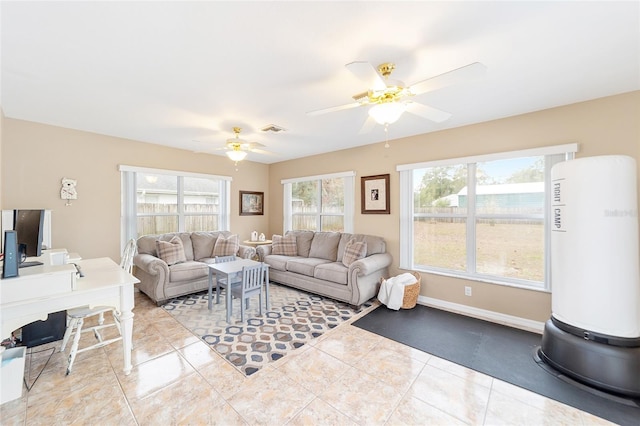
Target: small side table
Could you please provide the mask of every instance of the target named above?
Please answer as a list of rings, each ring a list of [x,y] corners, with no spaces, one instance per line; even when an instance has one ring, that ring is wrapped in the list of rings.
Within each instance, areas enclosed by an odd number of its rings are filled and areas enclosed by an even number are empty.
[[[256,246],[270,244],[272,243],[272,240],[256,241],[245,240],[244,242],[243,240],[243,244],[252,246]]]

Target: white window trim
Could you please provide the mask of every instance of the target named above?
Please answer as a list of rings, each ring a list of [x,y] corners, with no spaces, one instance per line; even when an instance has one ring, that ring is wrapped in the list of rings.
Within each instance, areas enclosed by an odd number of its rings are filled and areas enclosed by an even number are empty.
[[[355,171],[340,172],[327,174],[293,178],[285,179],[280,180],[283,187],[283,211],[284,215],[283,222],[283,233],[292,229],[292,212],[291,208],[292,188],[293,183],[317,180],[340,178],[344,178],[344,232],[349,233],[353,233],[354,225],[355,199]]]
[[[121,251],[123,250],[128,240],[137,236],[137,210],[136,189],[134,175],[136,173],[154,174],[198,178],[213,179],[221,181],[222,190],[220,194],[220,225],[221,229],[229,230],[231,209],[230,204],[230,194],[232,177],[228,176],[216,175],[161,169],[140,167],[124,165],[119,165],[118,168],[121,174]],[[182,219],[182,214],[178,216]],[[184,226],[182,222],[179,226]]]
[[[521,150],[488,154],[482,155],[462,157],[425,162],[399,165],[395,168],[398,172],[403,171],[429,167],[444,166],[466,163],[473,163],[493,161],[518,157],[522,157],[541,156],[568,153],[577,153],[579,147],[578,143],[551,146]]]
[[[573,159],[580,148],[578,143],[571,143],[530,149],[448,159],[400,165],[395,168],[400,173],[400,256],[399,265],[400,269],[411,270],[415,269],[413,261],[413,170],[432,167],[484,162],[523,157],[556,155],[561,154],[566,154],[566,160]],[[435,268],[428,271],[436,274],[498,284],[535,290],[550,291],[551,286],[550,267],[547,266],[551,264],[549,245],[550,241],[550,230],[549,215],[545,215],[544,223],[545,229],[545,280],[542,287],[523,285],[508,280],[504,281],[493,277],[486,277],[479,274],[467,272],[457,272]],[[545,180],[545,206],[549,206],[550,192],[550,182]],[[467,253],[467,262],[475,267],[475,249],[472,253]],[[473,195],[474,188],[468,185],[470,191],[469,196]],[[464,216],[469,217],[471,211]]]
[[[117,169],[121,172],[137,172],[150,174],[154,174],[173,175],[178,176],[199,178],[214,179],[229,181],[232,181],[232,177],[228,176],[199,173],[163,169],[147,168],[132,166],[123,165],[119,165]]]

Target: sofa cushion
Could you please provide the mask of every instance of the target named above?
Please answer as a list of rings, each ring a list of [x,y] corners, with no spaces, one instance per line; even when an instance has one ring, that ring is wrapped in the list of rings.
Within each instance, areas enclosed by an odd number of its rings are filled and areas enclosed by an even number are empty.
[[[157,236],[153,235],[145,235],[138,238],[137,243],[138,254],[149,254],[153,256],[158,257],[157,253],[156,244]]]
[[[193,232],[191,235],[191,239],[193,247],[194,255],[194,260],[202,261],[202,259],[211,258],[214,249],[215,243],[218,237],[219,233],[217,232]]]
[[[288,235],[284,237],[280,235],[274,234],[272,237],[272,255],[297,256],[297,250],[296,239],[295,235]]]
[[[183,282],[202,278],[208,276],[208,266],[201,262],[191,261],[181,263],[172,265],[169,269],[170,282]]]
[[[238,252],[239,246],[238,234],[233,234],[226,237],[220,235],[216,240],[212,256],[214,257],[219,256],[225,256],[234,255]]]
[[[291,258],[287,261],[286,265],[287,271],[293,272],[312,277],[314,276],[314,270],[316,266],[325,263],[329,263],[329,261],[325,259],[313,258],[306,258],[299,257],[295,258]]]
[[[186,262],[186,258],[182,241],[178,236],[175,236],[169,241],[156,240],[156,248],[159,258],[166,262],[170,266],[182,262]]]
[[[384,239],[381,237],[369,235],[361,234],[355,234],[343,233],[338,247],[338,254],[337,261],[342,261],[342,260],[346,246],[349,241],[354,240],[357,242],[363,241],[367,243],[367,256],[374,254],[382,253],[386,253],[386,245]]]
[[[181,232],[179,233],[169,233],[163,234],[156,236],[157,239],[163,241],[171,241],[172,238],[176,236],[180,238],[183,244],[185,255],[187,261],[194,260],[193,253],[193,248],[190,237],[191,233],[189,232]]]
[[[345,248],[343,257],[342,262],[346,267],[350,266],[354,262],[365,257],[367,253],[367,243],[363,241],[357,242],[353,239],[347,243]]]
[[[344,266],[341,262],[332,262],[324,264],[317,265],[314,271],[314,276],[315,278],[333,282],[334,283],[342,284],[346,285],[348,281],[348,268]]]
[[[265,257],[264,262],[269,265],[271,269],[283,271],[287,271],[286,265],[288,261],[292,259],[292,256],[273,255],[269,255]]]
[[[319,258],[332,261],[336,261],[337,257],[338,243],[339,245],[341,233],[337,232],[316,232],[312,240],[309,255],[310,258]]]
[[[312,240],[314,237],[314,231],[287,231],[285,235],[293,235],[296,237],[297,253],[298,256],[309,257],[309,253],[311,245]]]

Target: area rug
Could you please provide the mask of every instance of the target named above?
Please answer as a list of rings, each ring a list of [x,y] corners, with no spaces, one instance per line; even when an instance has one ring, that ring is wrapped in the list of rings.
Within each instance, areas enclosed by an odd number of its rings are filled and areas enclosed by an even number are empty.
[[[415,309],[394,311],[382,306],[355,321],[353,325],[515,385],[622,425],[640,425],[640,402],[607,394],[579,384],[542,363],[535,355],[541,342],[541,335],[429,307],[418,305]]]
[[[219,305],[215,303],[215,292],[212,311],[208,311],[208,296],[207,291],[182,297],[165,304],[163,308],[178,321],[248,377],[269,363],[277,360],[330,330],[374,308],[378,302],[373,300],[356,309],[348,304],[281,285],[270,283],[270,309],[259,314],[257,296],[251,300],[249,308],[245,313],[245,324],[240,321],[240,299],[233,299],[231,324],[227,323],[223,290]]]

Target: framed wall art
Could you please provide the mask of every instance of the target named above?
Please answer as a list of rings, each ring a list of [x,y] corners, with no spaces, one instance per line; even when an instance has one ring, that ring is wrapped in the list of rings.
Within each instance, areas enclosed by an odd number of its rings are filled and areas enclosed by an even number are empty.
[[[239,210],[241,216],[246,215],[264,215],[264,192],[244,191],[240,191],[240,198],[239,196],[240,203]]]
[[[390,174],[384,174],[382,175],[378,175],[361,177],[361,214],[390,214]]]

